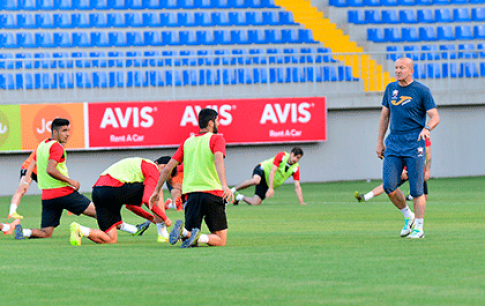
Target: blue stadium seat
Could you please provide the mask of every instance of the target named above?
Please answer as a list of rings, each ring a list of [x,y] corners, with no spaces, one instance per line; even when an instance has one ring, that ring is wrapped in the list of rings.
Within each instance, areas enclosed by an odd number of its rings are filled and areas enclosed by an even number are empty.
[[[213,12],[211,15],[212,23],[217,26],[228,26],[231,24],[227,12],[223,11],[218,11],[220,12]]]
[[[45,89],[52,89],[57,88],[57,85],[55,81],[50,73],[36,73],[34,76],[34,88],[36,89],[40,88]]]
[[[213,64],[216,66],[220,65],[222,61],[222,65],[230,65],[232,57],[231,58],[230,51],[225,49],[224,49],[222,50],[215,50],[214,54],[215,56]]]
[[[17,44],[15,35],[13,33],[7,32],[9,33],[0,33],[0,46],[3,46],[3,48],[17,48]]]
[[[377,7],[381,6],[381,4],[380,0],[365,0],[364,2],[365,6],[370,7]]]
[[[110,45],[116,47],[122,47],[127,46],[127,42],[125,36],[123,32],[109,32],[108,35],[108,40]]]
[[[316,52],[314,48],[301,48],[300,51],[301,54],[299,62],[302,63],[314,63],[316,60]],[[320,59],[322,58],[320,57],[319,57]]]
[[[208,65],[209,66],[213,64],[212,50],[198,50],[197,53],[197,64],[200,66],[204,65]]]
[[[261,12],[259,11],[247,11],[246,14],[246,18],[245,18],[247,26],[248,25],[254,25],[258,26],[263,25],[263,21]]]
[[[276,68],[270,68],[269,71],[269,82],[272,83],[283,83],[284,81],[284,77],[285,71],[284,73],[284,68],[280,67]]]
[[[110,46],[106,32],[102,31],[103,32],[91,32],[91,46],[96,47],[106,47]]]
[[[441,78],[441,68],[439,63],[435,62],[436,63],[430,63],[426,64],[426,72],[427,78],[432,78],[436,79]]]
[[[53,14],[53,19],[54,27],[57,28],[73,28],[73,26],[71,22],[71,19],[70,14],[64,13],[59,13],[57,14]]]
[[[207,0],[196,0],[195,2],[195,6],[198,8],[206,9],[208,8],[212,9],[215,8],[215,1]]]
[[[55,83],[58,84],[58,87],[63,89],[66,88],[74,88],[74,82],[73,80],[74,78],[72,73],[64,72],[58,72],[60,73],[55,73],[53,74],[53,78]]]
[[[174,31],[163,31],[161,32],[162,44],[165,45],[179,45],[179,37],[178,32]]]
[[[299,82],[303,83],[306,82],[306,76],[307,76],[306,72],[305,67],[293,67],[292,70],[292,81],[295,83],[299,83]]]
[[[438,40],[455,40],[455,37],[453,33],[453,28],[450,26],[437,26],[437,36]]]
[[[188,27],[195,26],[195,20],[194,16],[192,12],[186,12],[182,11],[177,13],[177,23],[179,27]]]
[[[462,59],[471,59],[478,58],[478,53],[476,52],[474,44],[470,44],[460,44],[458,47],[458,54],[457,58]]]
[[[265,30],[264,31],[265,35],[265,39],[266,43],[270,43],[277,44],[283,43],[282,36],[282,32],[278,29],[267,29]]]
[[[33,89],[33,79],[32,74],[28,73],[24,73],[20,74],[20,73],[15,75],[16,79],[15,89]]]
[[[143,73],[142,71],[128,71],[127,74],[127,79],[126,86],[129,87],[147,87],[149,83],[148,78],[148,72]]]
[[[165,71],[165,85],[168,86],[181,86],[182,84],[182,78],[179,70],[169,70]]]
[[[248,53],[246,49],[234,49],[232,50],[233,58],[234,62],[238,64],[239,65],[249,65],[252,63],[252,59],[249,55],[248,57]]]
[[[9,73],[1,73],[0,76],[0,88],[4,89],[8,89],[11,90],[15,89],[15,82],[13,74]]]
[[[190,31],[181,31],[178,33],[179,39],[179,44],[182,45],[196,45],[196,40],[194,31],[188,30]]]
[[[144,40],[141,32],[137,31],[128,31],[130,32],[126,32],[126,41],[128,46],[145,46]]]
[[[397,6],[399,5],[397,0],[382,0],[380,1],[382,6]]]
[[[247,8],[248,6],[245,1],[246,0],[229,0],[229,5],[233,8]]]
[[[399,19],[401,23],[417,23],[417,18],[414,10],[409,9],[399,10]]]
[[[160,22],[160,14],[152,12],[147,12],[149,13],[143,13],[142,15],[143,25],[147,27],[157,27],[162,26]]]
[[[52,48],[57,46],[53,43],[52,33],[48,32],[36,32],[35,35],[36,46],[38,47],[45,48]]]
[[[17,23],[15,19],[15,15],[13,14],[4,14],[0,15],[0,23],[4,29],[16,29],[17,27]]]
[[[13,54],[9,53],[0,53],[0,68],[3,69],[14,69],[14,65]]]
[[[337,73],[337,72],[334,66],[325,66],[323,67],[322,68],[322,78],[324,82],[334,82],[338,80]]]
[[[162,25],[165,24],[165,26],[170,27],[177,27],[179,26],[178,21],[178,14],[173,12],[168,12],[170,13],[161,13],[160,16],[160,21]]]
[[[125,67],[141,67],[142,65],[142,55],[141,51],[127,51],[126,54],[126,63]]]
[[[390,60],[395,61],[403,56],[402,51],[402,47],[398,45],[393,45],[395,46],[388,46],[386,47],[387,55],[387,59]]]
[[[415,0],[398,0],[399,5],[406,6],[415,6],[416,4]]]
[[[417,29],[413,27],[403,27],[401,30],[401,36],[403,41],[410,42],[414,42],[419,41],[419,38]]]
[[[15,56],[16,61],[15,62],[15,68],[17,69],[22,68],[31,69],[33,65],[32,60],[32,54],[30,53],[17,53]]]
[[[441,52],[441,58],[444,59],[456,59],[457,56],[455,50],[455,45],[453,44],[446,44],[444,45],[440,45],[439,48]]]
[[[215,8],[230,8],[230,5],[229,0],[213,0],[213,1]]]
[[[436,5],[448,5],[450,4],[450,0],[433,0],[433,4]]]
[[[248,30],[248,39],[250,43],[259,44],[263,44],[265,43],[265,39],[263,30],[261,29],[250,29],[252,30]]]
[[[120,88],[125,87],[125,83],[124,78],[125,80],[125,75],[123,71],[111,71],[110,73],[109,71],[108,78],[109,78],[108,83],[110,88],[116,87]]]
[[[266,50],[266,51],[268,58],[269,63],[275,63],[280,64],[284,61],[282,53],[283,53],[281,49],[279,48],[270,48]]]
[[[480,65],[480,75],[481,77],[485,77],[485,62],[481,62]]]
[[[339,7],[347,7],[350,5],[348,5],[346,0],[329,0],[329,4],[330,6]]]
[[[200,31],[196,31],[196,45],[213,45],[214,43],[214,36],[212,31],[208,30],[198,30]]]
[[[416,5],[421,6],[429,6],[433,5],[433,0],[416,0]]]
[[[231,11],[233,12],[229,12],[228,17],[229,17],[229,21],[231,25],[246,25],[245,15],[244,12],[240,11]]]
[[[53,37],[53,43],[55,47],[72,47],[73,45],[72,43],[70,34],[67,32],[54,32]]]
[[[424,63],[415,63],[414,68],[413,78],[418,79],[426,79],[427,75],[426,71],[426,67]]]
[[[436,21],[434,20],[433,11],[430,9],[421,9],[417,11],[417,22],[420,23],[433,23]]]
[[[36,23],[39,28],[44,28],[49,29],[54,28],[54,23],[52,17],[52,15],[47,13],[43,13],[41,14],[37,14],[35,15],[36,19]]]
[[[436,41],[437,39],[436,34],[435,36],[435,31],[434,27],[430,26],[425,26],[427,27],[420,27],[419,30],[419,39],[422,41]]]
[[[321,67],[316,67],[316,69],[315,69],[312,67],[307,67],[305,68],[306,72],[306,78],[308,82],[322,82],[322,72]]]
[[[91,60],[91,66],[94,67],[107,67],[107,62],[106,53],[102,51],[97,51],[95,52],[91,52],[90,51],[89,56]]]
[[[201,83],[201,77],[202,79],[202,83],[206,85],[219,85],[220,83],[220,70],[216,70],[208,69],[204,71],[201,70],[202,73],[200,73],[199,78],[199,83]]]
[[[298,43],[298,33],[297,29],[293,28],[289,28],[291,29],[284,29],[280,32],[282,32],[282,42],[291,44]]]
[[[347,4],[351,7],[364,7],[366,4],[364,0],[347,0]]]
[[[73,46],[82,47],[90,47],[91,45],[89,37],[87,32],[73,32],[72,35],[72,44]]]
[[[109,9],[111,8],[109,2],[108,4],[108,0],[90,0],[90,5],[92,9],[104,10]]]
[[[484,57],[485,59],[485,43],[479,43],[477,44],[477,48],[479,55],[479,57],[483,59]]]
[[[352,68],[349,66],[340,66],[336,69],[338,69],[338,81],[358,81],[359,79],[354,77],[352,73]]]
[[[102,13],[91,13],[93,14],[89,14],[89,18],[90,26],[94,28],[104,28],[109,27],[106,14]]]
[[[474,62],[465,62],[460,64],[460,72],[459,77],[471,78],[475,78],[479,77],[478,69],[477,68],[477,64]]]
[[[283,25],[291,25],[295,24],[292,12],[286,11],[280,11],[279,14],[279,23]]]
[[[284,58],[284,62],[285,64],[292,63],[296,64],[299,63],[299,57],[297,54],[299,53],[299,49],[295,48],[286,48],[283,50]]]
[[[485,25],[477,25],[473,27],[473,35],[475,39],[485,39]]]
[[[185,86],[189,85],[190,86],[196,86],[198,83],[197,71],[194,69],[190,69],[188,70],[183,70],[182,73],[182,85]]]
[[[161,71],[155,70],[157,71],[149,71],[148,76],[148,81],[151,87],[152,86],[157,87],[161,87],[165,85],[165,79],[164,75]]]
[[[472,8],[471,13],[471,20],[474,22],[481,22],[485,21],[485,7],[475,7],[477,8]]]
[[[144,8],[142,0],[125,0],[125,4],[127,9],[133,9],[135,10],[142,9]]]
[[[53,64],[55,67],[64,68],[72,68],[73,66],[73,62],[70,58],[70,55],[66,52],[54,52],[52,55],[52,56],[54,60]]]
[[[73,27],[78,28],[87,28],[91,27],[88,17],[86,13],[74,13],[76,14],[72,14],[71,17]]]
[[[121,13],[108,13],[107,16],[107,22],[109,27],[122,28],[126,27],[125,26],[125,22]]]
[[[147,65],[153,67],[159,67],[163,66],[163,62],[161,58],[160,52],[156,50],[152,51],[145,51],[144,54],[145,58],[146,56]]]
[[[56,4],[54,1],[55,0],[38,0],[37,3],[37,9],[40,10],[52,10],[57,9]]]
[[[397,28],[385,28],[384,31],[384,35],[385,41],[390,42],[401,42],[401,31]]]
[[[279,25],[279,17],[276,11],[265,11],[262,13],[263,23],[263,24],[268,25]]]
[[[264,57],[265,52],[264,49],[250,49],[249,52],[250,59],[251,59],[253,64],[266,64],[267,62],[265,55]]]
[[[16,36],[17,40],[17,44],[19,47],[26,48],[36,48],[37,46],[35,43],[33,33],[29,32],[25,32],[21,33],[17,33]]]
[[[313,39],[313,35],[312,30],[308,29],[298,29],[298,43],[310,43],[308,44],[319,43]]]
[[[379,43],[387,41],[385,39],[384,32],[382,28],[367,28],[367,40],[371,41],[375,43]]]
[[[34,18],[33,14],[18,14],[17,16],[17,20],[16,27],[18,28],[31,29],[38,28],[37,24]],[[0,22],[0,28],[3,27],[3,22]],[[13,18],[14,14],[7,14],[9,15]]]
[[[361,10],[349,10],[347,11],[348,17],[348,22],[354,24],[365,24],[366,22],[364,12]]]
[[[194,50],[181,50],[179,53],[181,61],[182,66],[195,66],[197,65],[197,61],[195,57],[195,53]]]
[[[333,52],[328,48],[317,48],[317,55],[316,62],[323,62],[327,63],[332,62],[330,63],[337,62],[337,61],[334,57],[330,55]]]
[[[456,26],[455,29],[455,38],[458,40],[469,40],[473,39],[472,29],[471,26],[465,25],[461,25],[463,26]]]
[[[74,65],[79,68],[89,68],[91,65],[90,61],[88,60],[88,56],[86,52],[73,52],[71,55],[71,56],[74,60]]]
[[[72,1],[70,0],[55,0],[55,6],[60,10],[73,10]]]
[[[35,53],[34,56],[34,68],[55,68],[54,62],[51,60],[51,56],[49,52],[42,52],[40,53]],[[1,69],[1,65],[0,67]]]
[[[178,3],[181,9],[193,9],[197,8],[196,5],[197,4],[195,0],[178,0]]]
[[[239,68],[237,72],[238,83],[241,84],[252,84],[253,82],[253,76],[250,69],[248,68]]]
[[[194,25],[197,26],[205,27],[212,26],[211,14],[208,12],[196,12],[198,13],[194,13]]]
[[[419,46],[415,45],[406,45],[408,46],[404,46],[404,51],[406,56],[414,61],[415,61],[419,60],[420,56],[420,53]]]
[[[156,31],[147,31],[143,33],[144,37],[144,43],[148,46],[159,46],[163,45],[161,37],[160,32]]]
[[[108,86],[108,74],[104,71],[97,71],[93,72],[93,87],[96,88],[107,88]]]
[[[453,11],[453,18],[455,22],[470,22],[471,20],[468,8],[454,8]]]
[[[440,58],[440,56],[438,52],[438,46],[434,44],[432,45],[422,45],[421,47],[421,51],[423,52],[420,59],[423,60],[439,60]]]
[[[176,54],[177,56],[176,52],[172,51],[164,51],[162,52],[163,60],[163,65],[166,66],[180,66],[180,61],[177,57]]]
[[[389,24],[395,24],[400,23],[400,21],[396,10],[382,10],[381,13],[382,17],[381,18],[382,23]]]
[[[233,85],[237,84],[238,81],[237,76],[237,69],[230,69],[224,68],[226,69],[222,69],[222,81],[224,85]]]
[[[77,88],[91,88],[92,86],[90,74],[87,72],[76,72],[75,75],[75,83]]]
[[[90,4],[90,0],[72,0],[72,4],[74,9],[81,10],[90,10],[91,8]]]
[[[170,9],[178,9],[182,7],[179,5],[177,0],[166,0],[164,4],[165,8]]]
[[[126,9],[126,7],[125,0],[108,0],[108,4],[110,7],[111,8],[117,10],[122,10]]]
[[[108,67],[124,67],[124,62],[126,62],[122,59],[124,55],[123,54],[122,52],[116,51],[110,51],[112,52],[108,52]]]
[[[214,31],[214,44],[221,45],[226,45],[231,44],[231,34],[229,30],[218,30]]]
[[[435,22],[439,23],[442,22],[442,23],[453,22],[453,17],[449,8],[440,8],[435,10]]]
[[[3,0],[5,1],[4,5],[4,9],[9,10],[17,10],[15,9],[24,10],[37,10],[37,5],[36,0],[18,0],[18,4],[16,8],[15,1],[16,0]]]
[[[381,14],[379,10],[365,10],[365,23],[370,24],[378,24],[382,23],[381,18]]]

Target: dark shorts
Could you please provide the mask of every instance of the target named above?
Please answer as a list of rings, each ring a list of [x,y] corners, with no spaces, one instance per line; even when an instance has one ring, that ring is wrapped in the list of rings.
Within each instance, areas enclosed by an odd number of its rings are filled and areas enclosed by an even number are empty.
[[[26,175],[27,171],[27,169],[21,168],[20,173],[20,179],[22,179],[22,177]],[[32,172],[31,175],[32,181],[33,179],[36,183],[37,181],[37,176],[36,174]]]
[[[401,182],[401,174],[405,166],[407,166],[411,196],[418,197],[424,194],[423,185],[424,187],[424,171],[425,153],[421,156],[417,157],[408,157],[386,156],[383,163],[383,183],[385,192],[388,194],[396,190]]]
[[[203,218],[208,228],[211,233],[224,230],[228,228],[225,210],[225,204],[222,197],[219,197],[208,193],[200,192],[196,192],[187,194],[187,203],[185,209],[185,227],[189,232],[194,228],[201,228]]]
[[[257,165],[254,169],[253,172],[253,176],[257,175],[261,177],[261,180],[259,184],[255,186],[255,195],[257,195],[262,199],[260,200],[264,200],[266,196],[266,193],[269,188],[267,184],[264,171],[261,165]]]
[[[141,206],[144,192],[144,185],[141,183],[129,183],[119,187],[97,186],[93,187],[92,196],[96,211],[98,225],[101,230],[105,232],[109,231],[112,227],[122,223],[121,212],[122,206],[126,204]]]
[[[426,196],[428,194],[428,190],[427,183],[426,180],[423,185],[423,192]],[[402,180],[401,178],[401,182],[398,184],[398,188],[399,187],[405,183],[405,182],[409,180]]]
[[[41,228],[52,227],[56,227],[60,224],[60,220],[63,210],[65,209],[77,215],[82,214],[88,207],[91,202],[88,198],[76,191],[68,195],[58,198],[47,200],[42,200],[42,215]]]

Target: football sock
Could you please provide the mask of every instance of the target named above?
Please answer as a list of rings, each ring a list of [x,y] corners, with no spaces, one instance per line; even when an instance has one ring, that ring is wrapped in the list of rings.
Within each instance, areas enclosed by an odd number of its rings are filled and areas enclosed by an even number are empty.
[[[30,238],[32,233],[32,230],[30,229],[23,229],[23,236],[26,238]]]
[[[244,199],[244,195],[240,194],[239,193],[236,197],[236,200],[241,201]]]
[[[181,237],[184,238],[188,236],[188,231],[184,228],[183,228]]]
[[[374,193],[372,191],[364,195],[364,201],[367,201],[373,198],[374,197]]]
[[[2,232],[8,232],[6,231],[10,230],[11,226],[9,224],[5,223],[4,223],[2,228]]]
[[[128,224],[126,223],[122,223],[120,229],[122,231],[124,231],[132,234],[136,233],[137,229],[135,225]]]
[[[411,218],[413,215],[412,211],[410,210],[408,206],[404,207],[406,208],[401,209],[401,213],[402,212],[404,217],[407,218]]]
[[[14,214],[15,213],[17,208],[17,204],[15,203],[11,203],[9,211],[9,216]]]
[[[198,243],[202,243],[207,244],[209,241],[209,236],[206,234],[201,234],[198,240]]]
[[[82,234],[86,237],[88,237],[90,233],[91,229],[85,226],[80,225],[80,230]]]
[[[160,223],[157,223],[156,225],[158,234],[163,236],[164,237],[168,237],[168,232],[166,226],[164,222]]]
[[[421,231],[423,230],[423,226],[424,220],[423,218],[416,218],[415,225],[414,229]]]
[[[231,188],[231,191],[233,194],[237,192],[235,191],[237,191],[235,187]]]

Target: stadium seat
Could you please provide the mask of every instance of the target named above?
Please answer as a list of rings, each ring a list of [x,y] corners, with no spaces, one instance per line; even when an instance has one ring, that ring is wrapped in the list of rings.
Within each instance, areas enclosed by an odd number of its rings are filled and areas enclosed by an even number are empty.
[[[450,4],[450,0],[433,0],[433,4],[436,5],[448,5]]]
[[[91,46],[96,47],[106,47],[110,46],[106,32],[102,31],[103,32],[91,32]]]
[[[178,32],[174,31],[162,31],[161,33],[162,45],[179,45],[179,39]]]
[[[124,55],[123,54],[122,52],[116,51],[110,51],[112,52],[108,52],[108,67],[124,67],[124,62],[126,62],[122,59]]]
[[[420,54],[419,46],[415,45],[407,45],[409,46],[404,46],[404,51],[406,56],[414,61],[415,61],[419,60]]]
[[[370,7],[377,7],[381,6],[381,4],[380,0],[365,0],[364,2],[365,6]]]
[[[283,43],[282,34],[282,32],[278,29],[268,29],[264,30],[265,35],[265,39],[266,43],[280,44]]]
[[[162,52],[163,62],[163,66],[169,66],[167,67],[176,66],[180,66],[180,61],[177,57],[176,59],[176,53],[173,51],[164,51]]]
[[[385,38],[383,29],[381,28],[367,28],[367,40],[377,43],[385,42]]]
[[[322,78],[324,82],[334,82],[338,80],[337,74],[336,70],[334,66],[325,66],[323,67],[322,68]]]
[[[416,0],[416,2],[415,2],[417,6],[429,6],[433,5],[433,0]]]
[[[478,53],[479,57],[483,59],[484,57],[485,59],[485,43],[478,43],[477,46]]]
[[[253,64],[266,64],[267,62],[266,57],[263,55],[265,54],[264,49],[250,49],[249,52],[250,59],[251,59]]]
[[[435,28],[431,26],[428,26],[424,27],[420,27],[419,30],[419,40],[424,41],[436,41],[437,39],[435,33]]]
[[[475,39],[485,39],[485,25],[477,25],[473,27],[473,35]]]
[[[35,74],[34,75],[34,88],[36,89],[40,88],[45,89],[52,89],[57,88],[57,85],[52,76],[50,73],[37,73]]]
[[[295,64],[299,63],[299,55],[296,54],[299,54],[299,49],[297,48],[285,48],[284,50],[283,48],[284,59],[284,63],[286,64],[291,63]]]
[[[16,0],[4,0],[5,2],[2,7],[6,10],[17,10],[15,9],[24,10],[33,10],[33,11],[37,10],[37,7],[36,0],[18,0],[18,4],[16,8],[15,1]]]
[[[365,16],[364,12],[361,10],[349,10],[347,11],[348,17],[348,22],[354,24],[364,24],[366,23]]]
[[[285,76],[284,68],[280,67],[276,68],[270,68],[269,71],[269,82],[272,83],[283,83],[284,81],[284,74]]]
[[[87,14],[83,13],[74,13],[76,14],[72,14],[71,17],[73,27],[78,28],[87,28],[91,27]]]
[[[414,42],[419,41],[419,38],[417,29],[413,27],[403,27],[401,30],[401,36],[403,41],[410,42]]]
[[[221,12],[214,12],[210,15],[213,17],[211,17],[213,25],[218,26],[228,26],[232,23],[230,23],[228,14],[224,11],[219,11]]]
[[[48,32],[39,32],[35,33],[35,39],[36,45],[37,47],[46,48],[51,48],[56,47],[56,46],[53,41],[52,33]]]
[[[400,23],[400,21],[396,10],[382,10],[381,13],[382,17],[381,18],[382,23],[387,24],[395,24]]]
[[[206,70],[200,70],[199,75],[199,83],[207,85],[219,85],[220,83],[220,70],[204,69]]]
[[[145,45],[150,46],[159,46],[163,45],[161,37],[160,32],[156,31],[146,31],[148,32],[143,32],[144,40]]]
[[[159,67],[163,66],[163,62],[161,58],[160,52],[156,50],[152,51],[145,51],[144,54],[145,59],[144,62],[145,64],[144,65],[152,67]]]
[[[3,28],[8,29],[15,29],[18,27],[17,24],[14,14],[4,14],[0,15],[0,26],[1,24]]]
[[[248,30],[248,40],[250,43],[259,44],[265,44],[265,40],[264,33],[262,29],[250,29],[252,30]]]
[[[200,66],[207,65],[209,66],[213,64],[212,50],[198,50],[197,53],[197,64]]]
[[[222,65],[230,65],[231,63],[231,58],[230,51],[225,49],[221,50],[215,50],[214,54],[215,56],[213,64],[216,66],[219,66],[222,62]]]
[[[298,33],[297,29],[292,28],[290,29],[284,29],[281,31],[282,35],[282,43],[286,43],[293,44],[298,43]]]
[[[53,14],[53,20],[55,29],[56,28],[73,28],[73,26],[71,22],[71,19],[70,14],[64,13],[59,13],[57,14]]]
[[[142,9],[144,8],[142,0],[125,0],[125,4],[127,9],[131,9],[135,10]]]
[[[137,31],[128,31],[130,32],[126,32],[126,42],[128,46],[145,46],[144,40],[141,32]]]
[[[395,61],[403,56],[402,51],[402,47],[398,45],[393,45],[395,46],[388,46],[386,47],[387,55],[387,59],[390,60]]]
[[[385,41],[390,42],[401,42],[401,34],[399,29],[397,28],[385,28],[384,31],[384,37]]]
[[[63,89],[66,88],[74,88],[74,84],[73,80],[74,78],[72,73],[64,72],[60,72],[58,73],[54,73],[53,75],[54,83],[58,85],[58,87]]]
[[[478,69],[477,68],[477,64],[474,62],[465,62],[460,64],[460,72],[459,77],[471,78],[475,78],[479,77]]]
[[[438,40],[455,40],[455,37],[453,33],[453,28],[450,26],[437,26],[437,36]]]
[[[0,53],[0,68],[3,69],[14,69],[15,66],[13,58],[13,54],[9,53]]]
[[[329,4],[330,6],[339,7],[347,7],[350,5],[348,5],[346,0],[329,0]]]
[[[459,46],[458,44],[458,49],[457,58],[460,59],[471,59],[478,58],[478,55],[475,49],[475,48],[474,44],[460,44]]]
[[[399,21],[402,23],[408,23],[406,24],[413,23],[417,23],[417,18],[414,10],[409,9],[399,10]]]
[[[415,0],[398,0],[398,4],[404,6],[415,6],[416,4]]]
[[[471,20],[468,8],[456,8],[454,9],[453,10],[453,18],[454,22],[470,22]]]
[[[72,47],[71,37],[68,32],[54,32],[53,37],[53,43],[55,47]]]
[[[188,70],[183,70],[182,73],[182,85],[185,86],[189,85],[192,86],[196,86],[198,83],[197,71],[194,69],[190,69]]]
[[[262,13],[263,23],[265,25],[279,25],[279,18],[278,14],[274,11],[265,11]]]
[[[108,13],[107,16],[107,22],[109,27],[122,28],[126,27],[125,26],[125,22],[123,19],[123,15],[120,13]]]
[[[56,0],[56,5],[57,9],[62,10],[73,10],[72,1],[70,0]]]
[[[147,87],[148,85],[149,80],[147,80],[147,79],[149,75],[147,71],[145,74],[141,71],[129,71],[128,70],[126,80],[127,78],[126,86],[129,87]]]
[[[475,7],[477,8],[472,8],[471,13],[471,20],[474,22],[484,22],[485,20],[485,7]]]
[[[198,30],[200,31],[196,31],[196,45],[213,45],[214,43],[214,36],[212,31],[208,30],[201,30],[203,31]]]
[[[102,51],[97,51],[95,52],[91,52],[90,51],[89,56],[91,60],[91,66],[94,67],[107,67],[107,62],[106,53]]]
[[[34,68],[55,68],[54,62],[51,60],[51,56],[49,52],[42,52],[40,53],[35,53],[34,56]],[[0,62],[1,60],[1,55],[0,57]],[[1,64],[0,67],[1,69]]]
[[[449,8],[440,8],[435,10],[435,22],[440,23],[444,23],[453,22],[453,17]]]
[[[127,8],[126,7],[125,0],[108,0],[108,5],[109,5],[111,9],[119,10],[123,10]]]
[[[9,73],[0,73],[0,88],[5,89],[11,90],[15,89],[15,82],[13,74]]]
[[[44,28],[49,29],[54,28],[54,24],[53,22],[52,15],[51,14],[43,13],[41,14],[37,14],[35,15],[36,19],[36,25],[40,28]]]
[[[471,26],[465,25],[461,25],[463,26],[456,26],[455,29],[455,38],[458,40],[469,40],[473,39],[472,29]]]
[[[239,68],[237,72],[238,83],[241,84],[252,84],[253,82],[253,77],[250,69],[248,68]]]
[[[142,56],[141,51],[127,51],[126,54],[126,63],[125,67],[141,67],[142,65]]]
[[[55,59],[54,65],[55,65],[60,68],[72,68],[73,66],[73,62],[70,58],[70,55],[66,52],[56,52],[52,54],[53,59]]]
[[[14,25],[14,28],[33,29],[38,27],[33,15],[33,14],[28,13],[30,14],[18,14],[17,17],[17,21],[16,26],[14,22],[10,21],[10,24]],[[0,18],[5,17],[5,19],[1,21],[0,22],[0,28],[4,27],[4,23],[6,18],[8,18],[4,15],[0,17]],[[8,15],[13,19],[14,15],[12,14],[6,14]]]
[[[364,7],[366,4],[364,0],[346,0],[348,5],[351,7]]]
[[[315,61],[315,49],[313,48],[301,48],[300,51],[301,55],[299,61],[301,63],[314,63]]]
[[[247,10],[245,19],[247,25],[254,26],[254,25],[259,26],[263,24],[262,15],[260,11],[248,11]]]
[[[365,10],[365,23],[370,24],[378,24],[382,23],[381,18],[381,14],[379,10]]]
[[[15,75],[16,79],[15,89],[33,89],[34,83],[33,77],[31,73],[19,73]]]
[[[182,12],[178,12],[180,13],[177,13],[177,23],[179,27],[188,27],[195,26],[195,19],[193,13]]]
[[[226,69],[222,69],[222,81],[224,85],[233,85],[237,84],[238,81],[237,76],[237,69],[230,69],[224,68]]]
[[[195,0],[195,7],[198,8],[207,9],[211,9],[215,8],[215,1],[213,4],[213,1],[209,0]]]
[[[91,88],[92,86],[90,74],[87,72],[76,72],[75,75],[75,83],[77,88]]]
[[[181,61],[182,66],[195,66],[197,65],[197,61],[195,57],[195,52],[192,50],[181,50],[179,53]]]
[[[440,58],[440,56],[438,52],[438,48],[437,45],[433,45],[422,45],[421,47],[421,51],[423,52],[420,59],[423,60],[439,60]]]
[[[446,44],[444,45],[440,45],[439,48],[441,52],[441,58],[444,59],[456,59],[455,45],[453,44]]]
[[[108,2],[108,0],[90,0],[90,5],[92,9],[103,10],[109,9],[111,8]]]
[[[230,5],[229,0],[213,0],[214,6],[217,8],[230,8]]]
[[[417,11],[417,22],[420,23],[435,23],[435,22],[432,9],[421,9]]]
[[[111,88],[116,87],[121,88],[125,86],[124,76],[125,76],[124,72],[122,71],[112,71],[108,73],[109,81],[109,87]]]
[[[87,53],[85,52],[73,52],[71,55],[74,60],[74,63],[75,67],[82,68],[89,68],[91,63],[90,62],[88,59]]]
[[[327,63],[332,62],[330,63],[337,62],[337,60],[329,53],[332,53],[330,49],[326,48],[317,48],[317,62],[319,62],[319,57],[321,56],[323,62]]]
[[[29,32],[25,32],[21,33],[18,33],[16,34],[17,44],[19,47],[26,48],[35,48],[37,47],[34,40],[34,36],[33,33]]]
[[[160,14],[152,12],[147,12],[149,13],[143,13],[142,16],[142,20],[143,26],[148,27],[157,27],[162,26],[160,22]]]
[[[381,0],[380,2],[382,6],[397,6],[399,5],[397,0]]]
[[[305,69],[306,73],[306,78],[308,82],[322,82],[322,78],[321,67],[315,67],[317,69],[314,69],[314,67],[306,67]]]
[[[298,43],[304,43],[313,44],[318,43],[313,38],[313,34],[311,29],[298,29]]]
[[[164,3],[164,7],[167,9],[177,9],[181,8],[180,5],[179,5],[177,0],[166,0]]]
[[[108,40],[110,45],[116,47],[122,47],[127,46],[127,44],[125,36],[123,32],[109,32],[108,35]]]
[[[229,12],[228,17],[229,17],[229,21],[231,25],[246,25],[245,14],[241,11],[231,11],[233,12]]]
[[[209,12],[196,12],[198,13],[194,13],[194,25],[197,26],[205,27],[212,26],[211,15]]]
[[[480,75],[481,77],[485,77],[485,62],[481,62],[480,65]]]
[[[0,46],[3,46],[3,48],[17,48],[17,43],[15,37],[13,33],[8,32],[6,33],[0,33]]]
[[[229,3],[232,8],[246,8],[248,7],[245,2],[245,0],[229,0]]]
[[[179,39],[179,44],[182,45],[196,45],[196,40],[194,31],[190,30],[188,31],[181,31],[178,33]]]
[[[104,28],[109,27],[106,14],[102,13],[91,13],[93,14],[89,14],[89,22],[91,27],[96,28]]]
[[[89,47],[91,46],[89,37],[87,32],[73,32],[72,35],[72,44],[73,46],[84,47]]]
[[[90,0],[72,0],[72,4],[74,9],[81,10],[90,10],[91,8],[90,4]]]
[[[292,82],[297,83],[302,83],[306,82],[306,74],[305,67],[293,67],[291,72],[292,74]]]
[[[17,53],[15,56],[15,68],[18,69],[20,68],[31,69],[33,65],[32,64],[32,54],[30,53]]]
[[[435,62],[436,63],[430,63],[426,64],[426,72],[427,78],[430,78],[437,79],[441,78],[441,67],[439,63]]]
[[[270,48],[266,50],[268,57],[269,64],[275,63],[277,64],[281,64],[285,61],[284,60],[282,53],[283,53],[281,49],[277,48]]]
[[[177,27],[179,26],[178,19],[178,14],[173,12],[168,12],[170,13],[161,13],[160,16],[160,20],[161,24],[166,26],[169,27]]]
[[[217,30],[215,31],[214,32],[214,44],[219,45],[226,45],[231,44],[231,35],[230,31],[226,30]]]
[[[424,63],[415,63],[414,68],[413,78],[418,79],[426,79],[427,75],[426,71],[426,67]]]
[[[237,63],[239,65],[250,65],[252,61],[251,62],[251,58],[248,55],[248,53],[246,49],[233,49],[232,52],[232,59],[233,59],[231,63],[233,65]]]

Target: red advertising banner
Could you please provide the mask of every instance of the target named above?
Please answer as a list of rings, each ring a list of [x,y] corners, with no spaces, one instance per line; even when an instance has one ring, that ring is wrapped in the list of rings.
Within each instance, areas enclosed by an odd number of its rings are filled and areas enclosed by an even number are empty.
[[[219,133],[223,134],[228,144],[284,143],[289,142],[318,142],[327,140],[327,121],[326,100],[325,96],[316,98],[280,98],[258,99],[210,100],[135,102],[97,103],[88,104],[89,139],[88,148],[171,147],[176,147],[191,134],[199,132],[197,115],[202,108],[212,108],[219,112]]]

